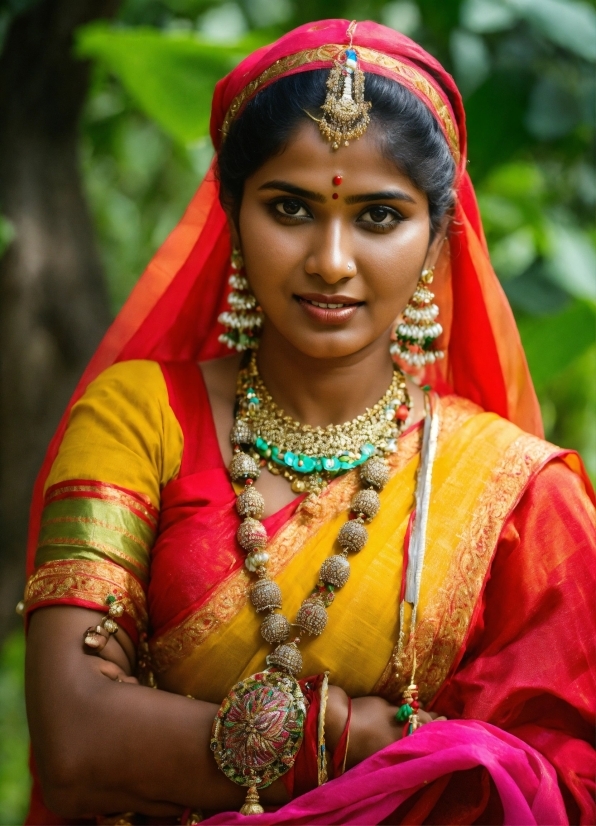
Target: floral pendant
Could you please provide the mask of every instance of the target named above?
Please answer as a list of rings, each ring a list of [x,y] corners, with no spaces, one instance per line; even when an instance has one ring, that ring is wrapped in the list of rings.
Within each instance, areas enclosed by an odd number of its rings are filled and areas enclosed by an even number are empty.
[[[292,768],[303,739],[303,731],[306,711],[304,697],[297,681],[286,672],[266,670],[252,675],[236,684],[231,690],[222,704],[214,721],[210,745],[218,765],[225,775],[236,784],[249,787],[246,802],[240,811],[245,814],[256,814],[263,810],[258,803],[257,789],[266,787]]]

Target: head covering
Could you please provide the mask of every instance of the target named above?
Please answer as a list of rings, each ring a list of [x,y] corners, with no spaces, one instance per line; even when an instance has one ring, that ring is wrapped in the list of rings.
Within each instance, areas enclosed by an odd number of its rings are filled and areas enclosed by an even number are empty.
[[[447,351],[445,359],[426,369],[429,382],[447,382],[455,392],[512,421],[528,432],[542,435],[540,413],[516,325],[510,307],[491,266],[473,188],[466,169],[466,135],[463,103],[454,81],[433,57],[410,39],[385,26],[368,21],[355,24],[336,18],[303,25],[250,55],[215,86],[210,129],[214,147],[219,148],[231,121],[255,93],[284,75],[321,68],[331,68],[340,52],[351,44],[364,71],[383,75],[405,85],[430,108],[443,130],[457,164],[455,216],[436,269],[434,287],[444,333],[438,344]],[[28,574],[32,569],[43,499],[43,487],[65,431],[70,409],[91,381],[113,363],[127,359],[180,360],[206,360],[230,353],[217,339],[223,329],[216,319],[225,308],[228,290],[227,279],[231,242],[225,215],[218,199],[217,156],[180,222],[153,258],[85,370],[48,450],[34,490],[30,528]]]

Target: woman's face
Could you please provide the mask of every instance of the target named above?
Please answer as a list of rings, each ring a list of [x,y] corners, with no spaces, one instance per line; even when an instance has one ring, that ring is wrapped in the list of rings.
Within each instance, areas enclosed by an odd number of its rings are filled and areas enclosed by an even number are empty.
[[[322,138],[316,124],[305,122],[281,154],[271,158],[246,181],[238,222],[239,243],[244,258],[247,276],[265,315],[265,336],[281,337],[299,351],[313,358],[342,358],[375,346],[387,347],[390,328],[412,294],[423,269],[433,264],[442,238],[436,238],[430,246],[430,229],[427,197],[381,153],[371,129],[361,139],[334,152]]]

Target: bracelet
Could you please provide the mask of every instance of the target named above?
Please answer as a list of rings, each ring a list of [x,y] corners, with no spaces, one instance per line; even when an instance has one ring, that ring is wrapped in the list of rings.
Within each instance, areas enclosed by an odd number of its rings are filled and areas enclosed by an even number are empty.
[[[83,636],[83,642],[86,647],[92,650],[96,653],[100,653],[107,643],[111,635],[115,634],[119,631],[119,626],[115,620],[123,615],[124,611],[124,607],[120,601],[121,597],[111,593],[106,596],[105,602],[108,607],[107,613],[102,619],[98,625],[89,627],[85,632]]]

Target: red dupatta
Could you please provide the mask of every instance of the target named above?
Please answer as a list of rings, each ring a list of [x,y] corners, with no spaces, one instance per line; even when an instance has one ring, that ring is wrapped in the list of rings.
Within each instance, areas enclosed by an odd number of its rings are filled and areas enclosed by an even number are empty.
[[[437,267],[434,287],[444,332],[440,344],[447,358],[427,370],[426,381],[448,383],[456,393],[514,422],[529,432],[542,435],[539,409],[512,312],[490,263],[473,188],[466,170],[466,132],[462,100],[454,82],[435,59],[408,38],[384,26],[369,21],[358,23],[351,39],[364,71],[382,74],[402,83],[428,105],[440,124],[458,164],[455,217]],[[51,442],[35,486],[30,523],[27,575],[32,571],[42,505],[44,484],[61,442],[71,408],[90,382],[112,364],[126,359],[205,360],[225,355],[228,349],[217,341],[222,329],[216,318],[225,307],[227,292],[226,276],[231,243],[225,215],[219,202],[216,175],[217,155],[182,219],[150,263],[88,365]],[[216,86],[211,117],[211,135],[217,151],[230,120],[259,89],[283,75],[332,66],[335,53],[350,42],[348,20],[325,20],[298,28],[249,56]]]

